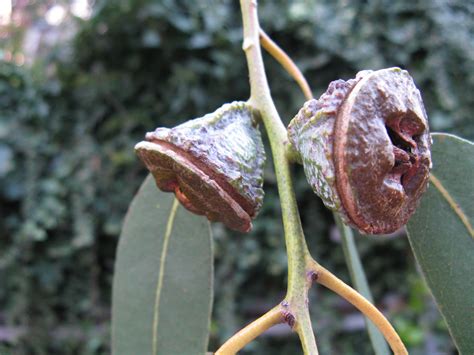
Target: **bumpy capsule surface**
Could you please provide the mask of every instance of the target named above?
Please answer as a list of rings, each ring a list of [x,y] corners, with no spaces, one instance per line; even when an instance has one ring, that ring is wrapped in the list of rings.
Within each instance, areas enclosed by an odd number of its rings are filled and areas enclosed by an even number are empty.
[[[357,74],[356,78],[347,81],[339,80],[332,82],[326,92],[317,100],[308,101],[291,122],[288,128],[289,139],[304,165],[305,174],[314,191],[320,196],[327,207],[340,213],[344,221],[366,234],[380,234],[392,232],[404,225],[415,210],[428,182],[431,165],[430,138],[426,114],[420,94],[408,72],[397,67],[374,71],[364,71]]]
[[[153,175],[157,185],[161,190],[174,193],[181,203],[190,211],[205,216],[212,221],[220,221],[230,228],[242,232],[249,232],[252,226],[251,221],[257,214],[263,202],[263,170],[265,155],[260,133],[253,117],[251,108],[244,102],[234,102],[222,106],[214,112],[172,128],[159,128],[146,134],[145,140],[135,145],[135,151]]]

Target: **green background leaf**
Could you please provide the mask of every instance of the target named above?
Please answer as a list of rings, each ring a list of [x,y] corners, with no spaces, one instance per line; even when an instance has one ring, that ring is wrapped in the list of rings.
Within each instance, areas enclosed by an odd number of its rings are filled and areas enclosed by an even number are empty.
[[[173,194],[163,193],[156,188],[154,180],[149,176],[144,182],[131,204],[125,220],[118,248],[113,286],[112,331],[112,348],[115,355],[146,354],[204,354],[207,349],[213,289],[212,285],[213,265],[211,236],[209,225],[206,219],[189,213],[178,203]]]
[[[463,354],[474,354],[474,346],[473,328],[474,322],[474,240],[468,229],[437,187],[431,182],[429,187],[421,202],[420,206],[409,222],[407,226],[410,243],[428,284],[448,325],[450,331],[459,350]],[[433,168],[432,173],[441,183],[466,216],[472,227],[474,219],[474,145],[467,141],[451,135],[443,134],[433,134],[433,143],[432,150]]]

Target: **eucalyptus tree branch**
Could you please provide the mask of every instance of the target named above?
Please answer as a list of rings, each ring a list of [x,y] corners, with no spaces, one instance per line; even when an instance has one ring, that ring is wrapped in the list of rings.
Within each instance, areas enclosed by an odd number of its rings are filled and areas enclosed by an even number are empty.
[[[344,283],[314,260],[309,253],[303,232],[296,202],[290,170],[291,156],[288,152],[287,132],[279,116],[271,96],[261,53],[260,41],[267,49],[299,83],[307,99],[312,97],[308,84],[294,63],[277,45],[266,36],[260,28],[257,13],[257,2],[253,0],[241,0],[244,33],[243,48],[246,55],[249,71],[251,92],[249,103],[260,112],[270,143],[280,199],[288,260],[288,287],[287,294],[283,302],[233,336],[218,350],[217,354],[234,354],[272,325],[285,320],[298,334],[305,354],[318,354],[317,348],[308,308],[308,291],[311,286],[312,281],[316,280],[353,304],[371,320],[380,330],[392,348],[396,355],[408,354],[398,335],[383,315],[368,301],[356,291]]]
[[[263,62],[260,45],[260,27],[257,14],[257,4],[255,0],[241,0],[241,6],[244,32],[243,49],[246,55],[249,70],[251,94],[249,102],[260,112],[269,139],[272,152],[279,193],[288,259],[288,290],[285,300],[287,316],[287,321],[297,331],[306,354],[318,354],[316,343],[309,316],[307,305],[307,294],[309,286],[305,276],[306,272],[306,261],[309,253],[304,236],[297,207],[290,170],[290,163],[286,156],[285,145],[287,141],[287,134],[271,96]]]

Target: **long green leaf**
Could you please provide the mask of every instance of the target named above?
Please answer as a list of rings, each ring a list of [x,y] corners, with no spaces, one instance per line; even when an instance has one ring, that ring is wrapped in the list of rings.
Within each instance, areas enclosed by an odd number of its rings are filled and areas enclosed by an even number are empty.
[[[433,134],[432,158],[433,166],[431,183],[418,209],[407,225],[408,234],[411,246],[428,284],[446,321],[458,349],[463,354],[474,354],[474,242],[472,228],[474,217],[474,144],[452,135],[442,134]]]
[[[144,182],[131,204],[125,220],[117,252],[113,289],[112,324],[112,349],[114,355],[130,355],[135,354],[146,355],[205,354],[207,349],[212,298],[212,280],[213,274],[212,245],[209,225],[205,218],[193,215],[180,206],[173,194],[160,193],[150,175]]]
[[[343,224],[340,218],[335,214],[336,221],[341,234],[343,250],[346,262],[350,273],[351,279],[357,291],[373,304],[373,299],[356,246],[351,228]],[[375,354],[380,355],[389,355],[390,353],[387,343],[382,334],[372,322],[365,316],[365,320],[370,340]]]

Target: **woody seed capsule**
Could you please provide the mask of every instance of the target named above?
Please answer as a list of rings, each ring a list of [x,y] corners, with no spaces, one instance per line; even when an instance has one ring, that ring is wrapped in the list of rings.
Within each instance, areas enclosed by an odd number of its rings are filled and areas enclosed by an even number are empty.
[[[427,185],[431,166],[430,139],[427,117],[420,94],[408,72],[397,67],[375,71],[364,71],[357,74],[356,78],[347,81],[339,80],[332,82],[326,92],[317,100],[308,101],[291,122],[288,128],[289,140],[300,156],[308,180],[314,191],[320,196],[327,207],[340,213],[345,222],[366,234],[381,234],[393,232],[405,224],[414,212]]]
[[[206,216],[209,220],[223,222],[228,228],[247,233],[252,227],[251,220],[256,216],[262,205],[263,199],[263,169],[265,154],[260,134],[251,109],[245,102],[234,102],[222,106],[214,112],[192,120],[173,128],[160,128],[146,134],[146,139],[135,146],[136,152],[155,178],[156,184],[161,190],[174,193],[184,207],[194,213]]]

